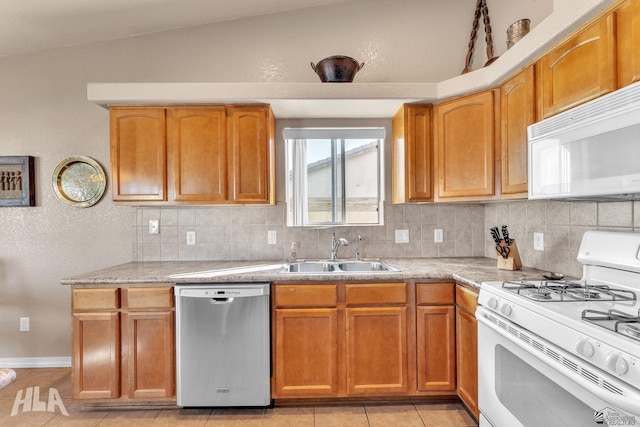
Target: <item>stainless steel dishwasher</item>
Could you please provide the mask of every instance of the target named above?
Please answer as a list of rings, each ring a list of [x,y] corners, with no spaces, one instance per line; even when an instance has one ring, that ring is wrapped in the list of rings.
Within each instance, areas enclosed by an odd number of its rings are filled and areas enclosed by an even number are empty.
[[[176,304],[176,322],[177,404],[186,407],[211,406],[270,406],[270,332],[269,283],[251,283],[246,284],[188,284],[175,286]]]

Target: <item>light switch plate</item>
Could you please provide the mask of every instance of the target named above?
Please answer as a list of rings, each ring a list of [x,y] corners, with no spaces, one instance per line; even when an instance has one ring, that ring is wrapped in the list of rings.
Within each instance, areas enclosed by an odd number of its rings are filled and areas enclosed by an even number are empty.
[[[268,233],[268,244],[273,245],[277,244],[277,231],[273,230],[269,230]]]
[[[443,241],[443,229],[434,229],[434,242],[437,243],[442,243]]]
[[[405,229],[401,229],[399,230],[395,230],[395,243],[409,243],[409,230]]]
[[[189,245],[195,245],[196,243],[196,235],[195,231],[188,231],[186,234],[186,244]]]

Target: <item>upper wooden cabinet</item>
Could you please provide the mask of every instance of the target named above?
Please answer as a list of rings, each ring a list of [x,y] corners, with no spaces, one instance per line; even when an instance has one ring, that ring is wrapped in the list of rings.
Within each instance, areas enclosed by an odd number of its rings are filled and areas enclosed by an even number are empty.
[[[112,192],[113,200],[122,201],[167,201],[166,168],[166,137],[165,112],[163,108],[112,108],[110,112],[111,166]]]
[[[618,80],[618,87],[623,87],[635,82],[640,81],[640,0],[626,0],[616,12],[617,36]]]
[[[111,107],[111,161],[113,185],[113,201],[166,201],[178,203],[275,203],[274,117],[268,105],[194,106],[145,108]]]
[[[173,187],[175,201],[185,202],[226,202],[228,198],[227,169],[227,124],[225,107],[208,107],[204,108],[174,108],[168,109],[168,130],[169,156],[171,163],[169,170],[169,181]]]
[[[499,117],[499,111],[495,106],[494,91],[490,90],[437,105],[435,111],[436,132],[435,149],[435,168],[437,179],[437,200],[445,201],[452,200],[479,200],[495,198],[495,156],[497,139],[495,122]]]
[[[275,167],[274,144],[275,122],[270,108],[258,106],[235,106],[229,110],[229,129],[231,168],[233,175],[230,183],[231,187],[232,200],[236,203],[269,203],[275,200]]]
[[[615,18],[614,14],[609,14],[587,27],[579,33],[561,44],[541,58],[536,67],[537,77],[538,111],[539,119],[543,119],[603,95],[616,89],[616,47]]]
[[[392,122],[393,142],[392,155],[393,203],[418,202],[424,202],[433,201],[433,158],[432,135],[432,112],[433,108],[431,104],[404,104],[394,116]]]
[[[502,198],[526,198],[528,194],[528,146],[527,127],[536,121],[535,100],[534,70],[532,66],[525,69],[504,83],[500,89],[501,103],[500,107],[501,121],[501,189]]]

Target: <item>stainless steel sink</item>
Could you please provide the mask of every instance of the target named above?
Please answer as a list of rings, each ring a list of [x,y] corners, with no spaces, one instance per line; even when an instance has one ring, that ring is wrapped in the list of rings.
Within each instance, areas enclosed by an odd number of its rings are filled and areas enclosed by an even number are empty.
[[[398,271],[396,268],[392,267],[384,262],[379,260],[371,261],[350,261],[340,260],[336,261],[318,260],[307,260],[297,262],[285,263],[281,272],[288,273],[318,273],[371,272]]]

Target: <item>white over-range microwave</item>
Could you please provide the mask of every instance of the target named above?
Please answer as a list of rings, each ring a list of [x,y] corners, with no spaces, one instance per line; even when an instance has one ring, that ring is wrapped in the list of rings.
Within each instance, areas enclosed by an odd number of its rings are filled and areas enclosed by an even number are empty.
[[[640,199],[640,82],[638,82],[534,124],[528,127],[529,180],[529,199],[591,199],[595,200],[618,199]]]

